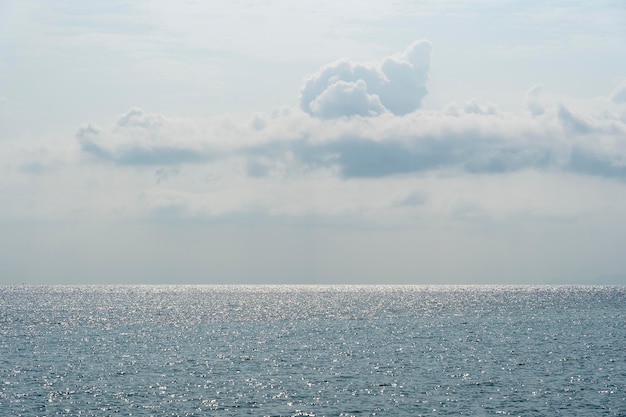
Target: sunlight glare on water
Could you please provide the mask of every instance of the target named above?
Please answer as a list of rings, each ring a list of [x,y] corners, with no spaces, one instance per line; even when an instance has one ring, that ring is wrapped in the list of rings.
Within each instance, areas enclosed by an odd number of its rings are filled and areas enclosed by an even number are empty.
[[[626,415],[626,288],[618,287],[369,286],[0,286],[0,408],[8,415],[203,415],[314,416],[528,415]]]

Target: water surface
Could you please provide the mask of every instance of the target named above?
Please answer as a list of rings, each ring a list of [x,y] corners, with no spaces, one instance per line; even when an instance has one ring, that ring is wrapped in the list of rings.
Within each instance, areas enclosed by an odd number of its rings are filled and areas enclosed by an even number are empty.
[[[6,415],[44,416],[61,415],[123,415],[146,416],[182,415],[327,416],[419,415],[626,416],[626,289],[622,287],[547,287],[297,286],[5,286],[0,288],[0,407]]]

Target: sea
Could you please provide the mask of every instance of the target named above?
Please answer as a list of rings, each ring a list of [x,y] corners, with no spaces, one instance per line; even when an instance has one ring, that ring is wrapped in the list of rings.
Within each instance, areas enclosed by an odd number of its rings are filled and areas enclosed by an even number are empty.
[[[626,416],[626,287],[620,286],[43,286],[0,286],[0,416],[461,416]]]

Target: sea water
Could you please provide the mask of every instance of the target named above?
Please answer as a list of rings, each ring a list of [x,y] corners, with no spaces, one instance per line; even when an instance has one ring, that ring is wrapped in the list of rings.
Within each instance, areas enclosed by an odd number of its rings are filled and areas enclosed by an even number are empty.
[[[218,415],[285,416],[439,416],[443,415],[582,416],[626,416],[626,287],[487,287],[357,286],[1,286],[0,291],[0,415],[49,416],[59,415],[188,416]]]

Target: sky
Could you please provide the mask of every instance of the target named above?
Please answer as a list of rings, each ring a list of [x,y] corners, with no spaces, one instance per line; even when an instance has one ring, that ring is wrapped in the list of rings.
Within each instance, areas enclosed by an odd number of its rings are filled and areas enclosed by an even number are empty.
[[[0,284],[626,284],[626,4],[621,1],[427,1],[391,0],[335,1],[236,0],[204,2],[0,0]]]

